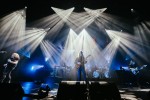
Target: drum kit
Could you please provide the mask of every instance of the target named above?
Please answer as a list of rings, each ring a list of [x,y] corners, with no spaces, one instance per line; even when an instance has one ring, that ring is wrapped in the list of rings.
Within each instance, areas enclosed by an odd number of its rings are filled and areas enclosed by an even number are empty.
[[[107,71],[102,68],[102,69],[97,70],[93,71],[93,78],[98,78],[102,79],[105,78],[109,78],[109,71]]]
[[[93,73],[93,78],[99,78],[100,76],[98,69],[97,71],[96,69]]]

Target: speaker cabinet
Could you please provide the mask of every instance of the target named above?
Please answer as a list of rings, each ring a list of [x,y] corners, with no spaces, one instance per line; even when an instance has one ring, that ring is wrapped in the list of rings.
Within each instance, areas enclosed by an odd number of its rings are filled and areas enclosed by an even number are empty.
[[[118,89],[116,85],[114,84],[116,83],[111,83],[104,81],[91,81],[89,86],[89,90],[90,100],[121,100],[121,97]]]
[[[61,82],[60,82],[57,94],[57,100],[121,100],[121,97],[118,89],[116,85],[114,85],[116,84],[112,82],[100,81],[91,81],[86,83],[85,81],[63,81]]]
[[[0,83],[0,97],[3,98],[5,99],[3,100],[22,100],[23,94],[24,96],[24,91],[22,87],[19,83]]]
[[[117,78],[118,76],[118,81],[120,85],[128,84],[129,83],[136,84],[137,80],[135,75],[130,71],[120,70],[116,70]],[[127,77],[128,77],[128,78],[127,79]]]
[[[57,94],[57,100],[87,100],[87,92],[86,83],[83,81],[61,81],[59,85],[59,86]]]

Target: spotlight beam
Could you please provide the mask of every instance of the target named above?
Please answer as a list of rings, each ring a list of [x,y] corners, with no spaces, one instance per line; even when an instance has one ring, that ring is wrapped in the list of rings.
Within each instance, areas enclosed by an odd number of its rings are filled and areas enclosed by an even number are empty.
[[[104,12],[107,8],[105,8],[94,10],[84,7],[84,9],[89,15],[95,19],[96,18],[100,16],[100,14]]]
[[[51,7],[56,13],[57,14],[58,14],[61,19],[62,17],[62,19],[65,23],[68,19],[68,18],[73,11],[74,9],[74,7],[71,8],[66,10],[61,9],[53,7]]]
[[[10,46],[8,50],[8,51],[11,50],[17,51],[22,47],[20,46],[24,44],[22,43],[21,42],[20,44],[19,39],[23,37],[25,33],[25,24],[26,26],[25,21],[27,20],[23,17],[26,16],[26,12],[25,9],[21,10],[23,9],[16,11],[15,11],[11,13],[6,16],[5,16],[1,19],[0,20],[1,24],[0,22],[1,26],[0,24],[0,30],[1,36],[0,34],[1,38],[0,36],[1,45],[0,48],[8,48],[6,47]],[[13,45],[10,44],[17,44],[12,46]]]
[[[44,56],[45,56],[45,60],[49,65],[50,66],[53,68],[56,68],[54,67],[61,65],[59,64],[60,62],[59,63],[60,59],[59,61],[60,57],[59,59],[61,53],[60,52],[55,45],[47,40],[43,40],[40,45],[40,47]]]
[[[146,53],[144,49],[146,48],[150,48],[150,46],[146,45],[144,45],[140,40],[139,42],[139,38],[135,36],[129,35],[129,34],[117,31],[110,30],[106,30],[106,31],[110,37],[111,39],[120,38],[120,41],[121,39],[119,46],[130,56],[134,56],[130,54],[132,54],[133,51],[138,57],[136,58],[134,58],[136,62],[140,63],[139,60],[141,58],[145,60],[146,61],[148,61],[147,56],[145,55]],[[143,47],[145,48],[142,48]]]

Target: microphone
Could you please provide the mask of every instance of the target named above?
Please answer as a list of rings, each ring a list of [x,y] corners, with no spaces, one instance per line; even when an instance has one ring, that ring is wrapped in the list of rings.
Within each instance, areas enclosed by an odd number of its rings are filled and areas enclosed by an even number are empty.
[[[2,53],[8,53],[5,51],[0,51],[0,53],[4,54]]]

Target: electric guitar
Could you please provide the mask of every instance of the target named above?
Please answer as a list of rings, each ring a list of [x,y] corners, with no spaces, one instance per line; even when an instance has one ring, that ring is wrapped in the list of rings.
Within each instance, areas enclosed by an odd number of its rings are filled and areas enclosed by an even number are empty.
[[[82,62],[76,62],[76,65],[75,65],[77,69],[80,67],[81,63]],[[86,62],[88,60],[86,59],[92,55],[88,55],[85,59]]]

